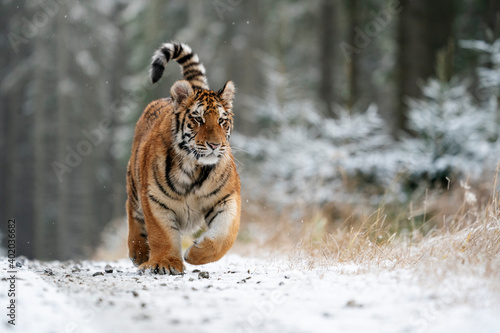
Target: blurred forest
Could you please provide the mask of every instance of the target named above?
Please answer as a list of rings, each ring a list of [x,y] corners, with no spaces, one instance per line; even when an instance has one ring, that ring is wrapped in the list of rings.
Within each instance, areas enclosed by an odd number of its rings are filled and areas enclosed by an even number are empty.
[[[279,186],[275,199],[285,204],[305,195],[319,195],[312,202],[322,205],[335,200],[343,200],[346,174],[357,182],[354,190],[376,193],[365,184],[387,185],[406,163],[404,157],[414,158],[424,170],[414,170],[407,174],[402,193],[414,190],[425,180],[427,185],[439,178],[462,174],[454,171],[472,160],[478,162],[463,170],[465,175],[472,171],[481,172],[479,165],[496,163],[500,122],[498,109],[499,93],[500,46],[494,42],[500,37],[500,0],[293,0],[130,1],[118,0],[94,1],[55,0],[27,1],[0,0],[0,53],[0,156],[0,210],[3,222],[12,217],[17,221],[17,254],[46,259],[80,258],[90,256],[105,225],[125,214],[125,171],[135,123],[143,109],[150,101],[168,95],[173,82],[181,78],[178,64],[170,64],[161,83],[154,86],[148,82],[148,69],[151,55],[161,43],[171,40],[188,43],[204,63],[212,89],[218,89],[228,80],[233,80],[238,88],[235,109],[235,156],[244,163],[239,165],[246,197],[257,200],[259,192],[251,189],[265,181]],[[424,162],[429,145],[434,147],[428,163],[438,167],[433,176]],[[428,130],[440,124],[435,117],[438,112],[443,126],[439,133]],[[440,112],[448,100],[452,101],[449,114]],[[449,123],[456,118],[462,119],[455,129]],[[383,172],[388,181],[380,182],[376,179]],[[454,159],[438,160],[445,152]],[[332,195],[322,188],[335,190],[336,196]],[[339,153],[339,146],[350,147]],[[466,111],[455,108],[469,106]]]

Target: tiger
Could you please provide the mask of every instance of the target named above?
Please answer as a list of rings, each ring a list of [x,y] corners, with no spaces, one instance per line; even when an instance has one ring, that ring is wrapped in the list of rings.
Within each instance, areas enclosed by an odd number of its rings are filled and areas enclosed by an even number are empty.
[[[241,211],[240,180],[229,142],[233,125],[233,104],[236,86],[230,80],[218,91],[210,90],[203,64],[189,46],[183,43],[170,42],[164,44],[154,53],[150,66],[150,78],[153,84],[159,81],[169,60],[174,60],[180,65],[183,78],[172,85],[169,97],[153,101],[145,109],[136,124],[130,158],[127,168],[127,197],[128,241],[129,257],[140,272],[173,275],[184,274],[185,268],[184,261],[196,266],[216,261],[223,257],[235,242],[239,228]],[[182,255],[181,240],[182,234],[193,233],[198,230],[204,231]]]

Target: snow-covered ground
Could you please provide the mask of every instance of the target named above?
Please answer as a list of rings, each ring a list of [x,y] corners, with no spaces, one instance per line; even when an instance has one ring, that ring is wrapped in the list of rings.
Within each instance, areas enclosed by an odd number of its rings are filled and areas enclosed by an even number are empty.
[[[150,330],[154,332],[418,332],[500,332],[500,317],[499,294],[480,281],[472,279],[449,279],[429,287],[408,270],[389,270],[341,264],[311,266],[307,261],[289,261],[283,258],[267,259],[248,258],[232,254],[215,263],[197,267],[188,265],[186,275],[180,276],[139,275],[129,260],[110,262],[50,262],[26,261],[17,271],[16,298],[16,326],[7,324],[6,309],[10,299],[6,294],[9,288],[7,259],[1,260],[0,303],[4,313],[0,331],[37,332],[141,332]],[[105,273],[105,265],[110,265],[113,271]]]

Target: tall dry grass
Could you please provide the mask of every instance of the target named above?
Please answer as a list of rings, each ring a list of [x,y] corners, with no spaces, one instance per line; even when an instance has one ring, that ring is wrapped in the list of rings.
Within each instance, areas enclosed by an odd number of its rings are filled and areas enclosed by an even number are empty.
[[[485,196],[484,186],[474,189],[464,183],[452,189],[434,193],[426,192],[422,199],[414,201],[404,207],[382,204],[370,213],[366,213],[369,208],[352,206],[318,208],[302,207],[295,207],[280,213],[274,212],[261,203],[255,204],[256,209],[246,209],[243,220],[246,221],[240,234],[239,251],[267,253],[272,252],[278,254],[287,253],[291,259],[309,261],[311,266],[343,264],[357,264],[360,268],[359,272],[369,270],[373,268],[392,269],[400,268],[413,270],[424,279],[430,276],[444,279],[451,275],[464,277],[471,276],[488,280],[494,288],[500,289],[500,218],[499,195],[497,191],[497,177],[486,186],[494,190]],[[295,211],[307,211],[306,218],[293,217]]]

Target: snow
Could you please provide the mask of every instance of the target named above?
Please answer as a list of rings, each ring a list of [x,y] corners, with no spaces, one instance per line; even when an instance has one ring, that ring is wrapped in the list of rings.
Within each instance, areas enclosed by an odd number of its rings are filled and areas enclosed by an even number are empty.
[[[422,189],[435,188],[467,179],[473,182],[479,182],[488,174],[493,174],[500,155],[500,141],[497,136],[500,129],[499,111],[500,91],[500,39],[492,44],[481,42],[464,42],[460,44],[481,53],[485,66],[476,68],[477,83],[473,83],[469,80],[456,76],[448,82],[431,79],[422,87],[422,97],[408,99],[407,125],[412,135],[400,134],[399,140],[394,140],[388,121],[379,114],[376,105],[371,105],[365,110],[337,108],[338,118],[334,119],[324,117],[317,105],[294,90],[289,74],[278,73],[270,69],[266,72],[267,83],[264,96],[251,99],[256,124],[261,130],[255,138],[236,133],[231,137],[236,158],[249,166],[241,172],[243,184],[252,197],[259,198],[280,207],[302,202],[307,204],[354,203],[365,201],[380,202],[383,197],[386,203],[406,203],[412,199],[410,189],[418,187]]]
[[[340,263],[311,267],[310,261],[288,260],[283,257],[250,258],[232,254],[215,263],[202,266],[187,266],[186,275],[179,276],[140,275],[128,260],[109,262],[84,261],[80,262],[50,262],[28,261],[17,271],[17,316],[15,329],[4,321],[1,325],[9,331],[26,332],[130,332],[152,329],[171,332],[444,332],[497,332],[500,326],[498,289],[494,292],[479,280],[459,278],[423,283],[410,270],[402,269],[391,270]],[[1,280],[0,304],[7,304],[8,281]],[[105,273],[104,268],[108,264],[113,267],[113,273]],[[2,272],[6,272],[7,260],[2,259]],[[209,278],[200,277],[200,272],[209,272]],[[101,271],[103,275],[92,276]]]

